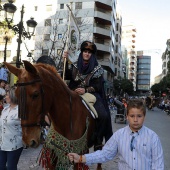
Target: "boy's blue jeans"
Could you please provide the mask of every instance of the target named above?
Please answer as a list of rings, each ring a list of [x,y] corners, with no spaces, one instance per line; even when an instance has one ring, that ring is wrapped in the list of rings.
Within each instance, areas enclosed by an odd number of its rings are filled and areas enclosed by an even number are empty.
[[[21,153],[23,149],[23,147],[16,150],[12,151],[4,151],[0,150],[0,170],[17,170],[17,166]]]

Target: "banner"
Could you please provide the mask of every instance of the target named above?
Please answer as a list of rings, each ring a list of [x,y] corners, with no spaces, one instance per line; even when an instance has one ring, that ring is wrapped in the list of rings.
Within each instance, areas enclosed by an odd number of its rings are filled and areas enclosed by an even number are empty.
[[[69,6],[67,4],[67,6],[69,10],[69,18],[68,33],[67,46],[69,55],[69,59],[71,62],[75,62],[77,59],[78,58],[79,46],[80,32],[78,27],[77,22]]]

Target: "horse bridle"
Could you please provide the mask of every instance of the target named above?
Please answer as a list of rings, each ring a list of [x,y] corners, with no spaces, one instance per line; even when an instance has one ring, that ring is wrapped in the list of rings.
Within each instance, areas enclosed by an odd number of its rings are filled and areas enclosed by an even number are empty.
[[[38,82],[42,82],[40,78],[39,76],[39,78],[29,82],[27,82],[15,83],[17,84],[15,85],[20,87],[20,93],[21,91],[19,98],[19,118],[23,119],[21,120],[26,120],[27,118],[26,105],[25,107],[26,101],[26,95],[25,86],[31,85]],[[38,126],[42,127],[44,124],[45,120],[44,107],[43,108],[44,104],[44,92],[42,84],[41,86],[41,90],[42,102],[41,117],[40,122],[36,123],[28,124],[21,124],[22,127],[31,127]],[[72,97],[69,91],[66,89],[69,95],[70,111],[70,129],[71,135],[73,134],[72,115]]]
[[[19,98],[18,97],[19,109],[19,118],[21,118],[21,120],[27,120],[28,117],[26,108],[26,93],[25,86],[31,85],[36,83],[38,82],[42,82],[40,78],[37,79],[29,82],[17,82],[15,85],[19,87],[20,91]],[[33,123],[29,124],[21,124],[22,127],[28,127],[41,126],[39,127],[43,126],[44,122],[45,122],[44,105],[44,91],[42,86],[41,84],[40,93],[41,91],[42,102],[41,117],[40,122]]]

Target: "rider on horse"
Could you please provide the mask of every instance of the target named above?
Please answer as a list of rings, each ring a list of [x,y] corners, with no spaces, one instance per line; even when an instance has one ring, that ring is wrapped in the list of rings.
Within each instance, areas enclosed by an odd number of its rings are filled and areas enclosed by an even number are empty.
[[[98,113],[98,117],[96,123],[97,127],[96,125],[97,131],[96,129],[97,137],[96,144],[102,146],[103,138],[104,136],[106,142],[112,135],[112,129],[110,113],[107,103],[104,89],[103,68],[99,65],[97,61],[96,54],[97,50],[96,45],[91,42],[87,41],[84,41],[81,45],[81,53],[79,54],[78,61],[72,64],[71,67],[68,67],[68,63],[67,61],[66,68],[66,80],[70,80],[69,84],[68,85],[70,89],[74,90],[77,94],[82,95],[86,93],[90,93],[94,95],[96,98],[96,104],[95,102],[94,107]],[[63,57],[67,58],[69,53],[65,52]]]

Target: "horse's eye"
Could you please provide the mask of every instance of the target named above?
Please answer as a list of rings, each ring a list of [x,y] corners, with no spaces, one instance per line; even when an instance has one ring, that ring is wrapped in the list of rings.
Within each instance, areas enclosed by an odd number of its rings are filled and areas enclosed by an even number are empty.
[[[32,99],[36,99],[39,95],[39,93],[35,93],[32,95]]]

